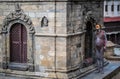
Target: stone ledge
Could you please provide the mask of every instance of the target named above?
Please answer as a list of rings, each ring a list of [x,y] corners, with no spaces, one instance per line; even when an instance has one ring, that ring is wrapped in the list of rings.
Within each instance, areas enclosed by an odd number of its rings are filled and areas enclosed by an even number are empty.
[[[35,36],[50,37],[67,37],[71,36],[80,35],[86,32],[84,31],[75,33],[67,34],[52,34],[48,33],[44,34],[40,33],[36,33]]]

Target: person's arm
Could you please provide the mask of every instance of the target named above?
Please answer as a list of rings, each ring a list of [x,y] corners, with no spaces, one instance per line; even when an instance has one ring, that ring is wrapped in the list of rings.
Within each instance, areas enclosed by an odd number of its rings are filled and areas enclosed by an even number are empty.
[[[104,41],[105,45],[104,43],[104,49],[106,49],[107,39],[106,32],[104,30],[104,36],[105,40],[104,38],[105,43]]]

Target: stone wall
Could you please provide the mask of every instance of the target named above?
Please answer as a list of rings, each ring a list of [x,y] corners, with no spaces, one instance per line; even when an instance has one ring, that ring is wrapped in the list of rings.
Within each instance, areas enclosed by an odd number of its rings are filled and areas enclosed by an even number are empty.
[[[85,34],[87,31],[86,32],[87,27],[86,23],[89,21],[92,23],[93,31],[95,28],[95,24],[97,23],[103,25],[102,18],[103,16],[102,9],[103,11],[102,6],[103,8],[102,4],[103,6],[102,2],[100,3],[94,1],[92,2],[83,1],[81,2],[77,1],[73,2],[75,1],[71,2],[68,2],[67,7],[67,32],[69,36],[67,38],[67,54],[68,58],[67,61],[72,62],[67,64],[68,66],[68,68],[72,69],[76,69],[82,67],[82,64],[84,60],[85,50]],[[87,17],[92,17],[95,21],[95,22],[91,22],[91,20],[87,19]],[[88,15],[87,15],[90,10],[92,12],[90,16]],[[92,40],[88,39],[89,40],[92,42]],[[91,53],[93,53],[92,51]],[[97,8],[94,8],[95,7]]]
[[[86,29],[85,31],[86,26],[86,22],[90,20],[89,19],[85,19],[91,17],[87,15],[88,9],[91,11],[94,18],[96,22],[102,24],[102,7],[103,9],[102,3],[100,3],[93,1],[93,2],[77,1],[78,2],[63,0],[57,0],[56,2],[53,0],[26,0],[22,1],[18,0],[17,1],[20,5],[21,8],[27,16],[31,19],[33,26],[35,29],[35,33],[33,34],[33,38],[31,39],[28,38],[28,44],[30,40],[32,40],[31,44],[33,45],[33,53],[32,51],[34,66],[35,70],[32,72],[26,71],[26,72],[10,70],[11,69],[2,69],[2,64],[1,66],[1,70],[0,72],[10,73],[15,74],[15,73],[25,75],[32,75],[40,77],[47,77],[48,79],[52,78],[56,78],[67,79],[77,78],[77,76],[81,74],[80,71],[82,64],[82,63],[84,59],[85,35]],[[3,21],[7,15],[8,16],[11,12],[15,11],[15,8],[16,2],[11,0],[5,0],[3,1],[1,0],[0,7],[0,31],[2,32],[3,25]],[[8,41],[6,42],[7,46],[5,47],[4,48],[4,43],[5,37],[4,39],[1,33],[0,38],[0,62],[3,62],[3,49],[9,49],[9,42],[9,38],[7,39]],[[45,16],[46,17],[48,21],[48,25],[44,26],[42,26],[42,20]],[[31,48],[27,50],[31,51]],[[8,53],[11,50],[7,50]],[[10,59],[7,59],[8,63]],[[74,73],[70,75],[69,73]],[[73,70],[74,72],[70,72]],[[9,58],[9,55],[7,55],[8,57]],[[76,70],[78,70],[78,71],[74,71]]]
[[[65,71],[66,69],[66,61],[67,63],[66,56],[66,37],[65,39],[66,33],[66,2],[47,2],[45,1],[41,2],[37,2],[33,1],[35,2],[17,2],[19,3],[21,8],[26,15],[29,16],[32,22],[33,26],[35,29],[34,39],[33,44],[34,50],[33,50],[35,73],[31,73],[35,75],[42,76],[55,77],[54,73],[51,72],[56,71]],[[0,3],[0,9],[1,13],[0,18],[0,27],[2,33],[3,24],[4,20],[11,12],[15,11],[15,7],[16,3],[12,2],[4,2],[4,1]],[[7,49],[9,53],[9,39],[9,37],[7,43],[6,41],[7,46],[2,46],[4,39],[1,37],[0,39],[2,40],[0,44],[1,48],[0,47],[1,58],[0,56],[1,60],[0,61],[3,62],[2,55],[3,53],[2,48],[3,50],[7,48]],[[42,19],[44,16],[47,17],[48,21],[48,26],[42,27],[41,24]],[[10,58],[9,55],[10,54],[8,53],[8,58]],[[9,72],[9,69],[7,69],[7,72]],[[9,63],[9,59],[5,61],[8,61]],[[45,74],[48,70],[49,72]],[[17,74],[20,74],[18,71]],[[32,39],[27,39],[30,40]],[[2,68],[2,63],[1,66]],[[7,35],[9,35],[8,33]],[[16,73],[15,71],[14,73]],[[28,74],[30,74],[29,72]],[[27,75],[26,73],[25,75]],[[1,35],[2,37],[2,34]],[[50,72],[52,73],[49,73]]]

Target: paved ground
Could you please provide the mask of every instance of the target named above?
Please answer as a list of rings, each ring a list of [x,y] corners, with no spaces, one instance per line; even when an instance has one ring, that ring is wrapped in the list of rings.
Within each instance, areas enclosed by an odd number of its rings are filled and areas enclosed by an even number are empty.
[[[110,79],[108,77],[113,75],[117,72],[119,71],[120,73],[119,69],[120,71],[120,62],[118,61],[119,62],[115,61],[109,61],[109,64],[108,65],[104,67],[104,74],[98,73],[95,72],[95,71],[89,74],[82,78],[80,79]],[[108,75],[108,76],[107,77],[107,75]]]

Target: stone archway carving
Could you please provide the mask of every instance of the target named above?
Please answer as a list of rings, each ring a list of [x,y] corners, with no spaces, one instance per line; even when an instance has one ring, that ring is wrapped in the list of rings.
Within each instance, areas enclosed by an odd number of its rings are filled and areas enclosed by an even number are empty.
[[[7,69],[9,64],[9,60],[10,56],[8,55],[10,54],[9,47],[10,47],[9,40],[10,42],[9,35],[10,29],[12,25],[16,23],[20,23],[24,25],[26,27],[27,31],[27,37],[28,39],[27,44],[28,44],[27,51],[28,49],[27,54],[28,54],[27,59],[27,63],[28,67],[27,69],[31,71],[35,70],[34,69],[34,56],[33,51],[34,53],[34,46],[33,48],[34,43],[34,39],[33,37],[35,36],[33,36],[35,32],[35,30],[32,24],[32,22],[29,16],[26,15],[22,9],[21,9],[19,4],[15,4],[15,11],[14,11],[7,15],[3,22],[2,31],[3,42],[3,46],[2,53],[3,51],[2,56],[2,67],[5,69]]]
[[[9,23],[13,21],[18,20],[22,21],[28,25],[29,25],[28,29],[29,27],[29,33],[34,33],[35,31],[33,26],[32,28],[32,22],[30,18],[28,18],[30,17],[26,15],[20,7],[19,4],[16,4],[15,7],[15,11],[10,13],[10,14],[7,15],[3,22],[3,25],[2,32],[7,32],[8,29],[7,28]]]
[[[93,16],[92,11],[88,11],[85,16],[84,20],[85,24],[89,21],[90,22],[94,25],[96,22],[96,18]]]

